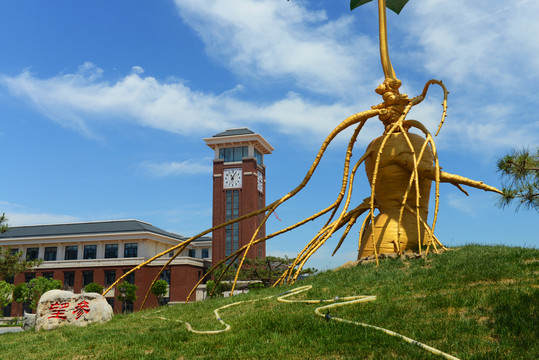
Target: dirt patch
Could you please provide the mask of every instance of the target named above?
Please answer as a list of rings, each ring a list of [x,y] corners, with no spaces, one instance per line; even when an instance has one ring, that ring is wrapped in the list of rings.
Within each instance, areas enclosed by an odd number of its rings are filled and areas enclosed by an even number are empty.
[[[480,281],[468,284],[470,285],[468,286],[480,286],[494,284],[512,284],[518,282],[514,279],[499,279],[501,280],[493,281],[495,280],[484,281]]]

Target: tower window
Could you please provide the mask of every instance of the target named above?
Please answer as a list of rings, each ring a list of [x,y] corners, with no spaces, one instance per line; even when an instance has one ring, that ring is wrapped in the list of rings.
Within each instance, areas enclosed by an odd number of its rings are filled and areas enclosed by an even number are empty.
[[[239,249],[239,226],[238,222],[233,224],[229,225],[225,228],[225,256],[231,255],[231,254]],[[239,215],[239,190],[226,190],[225,215],[225,222],[237,218]]]
[[[237,162],[242,161],[242,158],[248,156],[248,149],[247,145],[242,147],[238,147],[224,148],[219,149],[219,158],[224,160],[224,162]]]
[[[258,150],[254,149],[254,154],[257,161],[258,166],[259,165],[263,165],[263,157],[262,152],[261,154]]]

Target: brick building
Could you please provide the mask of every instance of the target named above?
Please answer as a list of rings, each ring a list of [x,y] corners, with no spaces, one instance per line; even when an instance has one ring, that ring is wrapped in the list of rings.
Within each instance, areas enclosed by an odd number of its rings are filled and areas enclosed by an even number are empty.
[[[89,283],[95,282],[106,288],[127,271],[154,256],[187,239],[183,236],[165,231],[145,222],[137,220],[108,221],[10,227],[7,232],[0,234],[0,248],[21,251],[24,257],[30,259],[43,259],[42,263],[32,271],[28,271],[6,280],[16,284],[29,281],[36,276],[50,277],[62,281],[64,289],[79,293]],[[273,151],[273,147],[261,136],[246,128],[227,130],[203,141],[216,152],[213,162],[213,226],[249,213],[265,206],[266,172],[263,157]],[[164,301],[173,303],[185,301],[190,291],[209,267],[249,242],[264,214],[217,230],[211,236],[194,240],[183,253],[174,260],[160,277],[169,283],[169,291]],[[171,253],[129,275],[125,280],[138,286],[136,302],[128,307],[137,310],[157,273],[173,254]],[[106,294],[106,298],[113,307],[115,313],[122,312],[123,304],[116,299],[115,288]],[[16,302],[3,309],[4,316],[22,315],[23,306]],[[265,257],[265,243],[254,246],[248,257]],[[147,308],[157,306],[157,297],[150,295],[146,303]],[[194,301],[203,299],[203,292],[197,291]],[[264,226],[258,237],[266,235]]]
[[[113,221],[10,227],[7,232],[0,234],[0,244],[3,249],[9,248],[13,251],[21,251],[26,258],[44,260],[36,269],[16,275],[14,279],[5,279],[16,284],[29,281],[36,276],[50,277],[62,281],[64,289],[78,293],[89,283],[94,282],[106,287],[126,272],[149,258],[187,239],[138,220]],[[192,242],[185,251],[177,257],[163,273],[160,277],[169,283],[169,291],[164,300],[172,302],[185,301],[189,292],[210,265],[211,257],[211,238],[205,237]],[[127,305],[138,309],[152,281],[160,269],[168,259],[167,255],[127,276],[126,280],[138,286],[136,303]],[[115,298],[115,288],[105,295],[116,313],[121,312],[123,304]],[[15,303],[3,309],[5,316],[16,316],[22,314],[22,305]],[[157,306],[157,298],[151,294],[146,303],[148,307]]]

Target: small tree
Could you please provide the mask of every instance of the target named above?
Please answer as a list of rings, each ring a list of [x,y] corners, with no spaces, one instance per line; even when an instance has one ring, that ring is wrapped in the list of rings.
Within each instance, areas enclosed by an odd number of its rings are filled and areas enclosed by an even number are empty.
[[[92,292],[101,294],[103,291],[103,286],[100,285],[94,282],[88,284],[84,287],[84,291],[87,292]]]
[[[62,282],[59,280],[42,277],[38,277],[31,280],[27,283],[21,283],[16,286],[13,291],[13,295],[16,302],[23,303],[28,303],[30,308],[33,310],[36,310],[39,300],[44,293],[50,290],[58,289],[62,289]]]
[[[8,283],[4,281],[0,281],[0,309],[8,305],[12,302],[13,296],[12,296],[14,285]],[[0,313],[0,317],[2,316]]]
[[[118,294],[116,297],[118,300],[122,302],[123,306],[124,312],[126,312],[126,304],[129,303],[133,303],[137,300],[136,291],[138,288],[138,286],[131,284],[127,282],[123,282],[122,284],[118,285]]]
[[[166,294],[168,290],[168,283],[164,280],[157,280],[154,284],[151,289],[152,294],[154,294],[158,299],[159,304],[161,304],[161,300]]]
[[[272,286],[275,282],[294,260],[287,257],[283,257],[268,256],[264,258],[246,259],[239,275],[238,280],[244,280],[259,281],[266,287]],[[220,279],[224,280],[234,280],[237,269],[236,263],[228,269],[226,274]],[[316,273],[317,270],[313,268],[303,268],[300,275],[304,276]],[[216,272],[217,278],[221,274],[225,267],[220,267],[222,268]]]
[[[22,303],[26,302],[29,297],[29,291],[28,284],[26,283],[20,283],[16,285],[15,286],[13,290],[13,299],[14,301],[22,304]]]
[[[534,156],[527,149],[520,151],[515,151],[511,154],[506,155],[502,158],[498,159],[497,166],[502,178],[506,180],[502,188],[503,193],[498,200],[497,205],[503,208],[509,205],[514,201],[517,201],[516,211],[522,206],[526,209],[534,209],[539,212],[539,148]]]
[[[5,280],[14,278],[14,276],[25,271],[30,270],[37,266],[41,263],[40,259],[31,260],[27,260],[23,258],[23,253],[19,251],[17,252],[13,252],[8,248],[4,250],[0,248],[0,277]]]
[[[7,231],[8,227],[9,226],[5,223],[7,220],[6,216],[5,218],[5,213],[2,213],[1,217],[0,215],[0,233],[3,233]]]

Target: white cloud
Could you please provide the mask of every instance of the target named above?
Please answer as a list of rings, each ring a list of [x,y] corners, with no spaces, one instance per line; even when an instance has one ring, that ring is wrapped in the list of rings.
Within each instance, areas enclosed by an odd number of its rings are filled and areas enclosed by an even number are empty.
[[[70,223],[80,221],[80,219],[76,217],[68,215],[63,215],[43,213],[26,213],[10,212],[5,215],[8,219],[7,222],[9,226],[18,226],[42,224]]]
[[[189,0],[175,0],[179,13],[183,20],[197,32],[204,43],[208,53],[236,73],[241,75],[258,78],[292,79],[300,88],[322,94],[344,96],[369,82],[373,76],[370,70],[373,64],[377,63],[378,46],[376,40],[354,33],[353,23],[354,17],[350,15],[333,20],[329,19],[324,11],[313,11],[304,7],[302,2],[294,1],[289,2],[269,0],[216,0],[209,3]]]
[[[104,71],[87,61],[75,72],[42,79],[26,71],[16,76],[0,76],[0,83],[15,95],[26,99],[44,115],[62,124],[92,137],[95,122],[125,121],[184,135],[199,135],[237,126],[266,125],[282,133],[294,135],[318,143],[344,118],[380,102],[373,92],[381,74],[375,36],[368,39],[354,34],[361,26],[353,24],[356,14],[332,20],[322,11],[308,10],[299,1],[245,0],[204,2],[175,0],[182,19],[198,33],[210,54],[246,80],[247,84],[241,84],[219,94],[196,91],[179,80],[161,81],[145,74],[141,66],[133,66],[129,74],[115,82],[104,80]],[[394,61],[394,65],[413,80],[404,81],[403,89],[418,85],[410,74],[424,68],[425,76],[443,79],[450,91],[448,117],[440,138],[443,146],[455,148],[471,147],[478,154],[499,152],[513,144],[537,144],[539,133],[534,107],[535,97],[533,86],[524,86],[539,80],[539,43],[533,39],[539,28],[534,16],[539,8],[539,2],[522,1],[508,5],[503,1],[481,2],[433,0],[418,4],[410,3],[400,17],[392,17],[390,23],[403,31],[396,38],[408,37],[414,41],[390,44],[400,64]],[[300,93],[290,92],[275,101],[246,100],[241,97],[249,90],[248,82],[268,80],[293,81]],[[440,116],[441,93],[437,89],[409,115],[425,124],[432,132],[436,130]],[[372,139],[380,134],[380,125],[366,128],[359,140]],[[338,95],[324,102],[311,98],[306,88],[325,95]],[[350,94],[360,94],[361,102],[356,102]],[[412,53],[413,57],[407,60],[404,55]]]
[[[476,216],[476,211],[474,208],[474,202],[469,199],[465,194],[459,193],[451,193],[446,196],[447,198],[447,204],[453,208],[470,216]]]
[[[402,65],[418,73],[423,72],[426,80],[430,77],[442,79],[450,91],[448,117],[441,137],[452,149],[469,148],[481,155],[496,153],[521,144],[537,146],[539,137],[539,127],[535,113],[536,94],[529,86],[539,80],[539,43],[536,38],[539,28],[536,16],[539,11],[539,2],[526,0],[514,3],[503,1],[432,0],[427,2],[409,3],[400,22],[398,17],[391,19],[402,36],[407,36],[405,45],[397,43],[396,51],[407,55],[414,48],[413,60]],[[441,103],[441,96],[435,95],[432,99],[439,98]]]
[[[0,83],[7,87],[15,95],[26,99],[46,116],[65,126],[74,128],[89,136],[93,136],[91,124],[95,122],[120,120],[135,122],[141,125],[184,135],[201,134],[237,126],[245,126],[254,123],[275,124],[279,131],[290,134],[317,134],[317,138],[326,135],[340,122],[357,111],[355,107],[339,103],[326,105],[312,102],[296,94],[290,93],[283,99],[267,104],[244,101],[237,98],[236,88],[219,95],[210,94],[193,91],[181,82],[163,83],[150,76],[144,77],[135,72],[128,75],[114,83],[100,80],[102,70],[89,63],[85,63],[77,73],[60,75],[47,79],[39,79],[27,71],[13,77],[1,76]]]
[[[203,161],[188,160],[180,162],[167,162],[159,163],[143,162],[140,166],[144,171],[153,176],[157,177],[161,177],[173,175],[182,175],[205,174],[211,174],[213,168],[209,165],[207,163],[207,159],[203,159],[206,161],[202,162]]]
[[[6,221],[9,226],[18,226],[42,224],[67,223],[81,221],[81,219],[70,215],[57,214],[45,213],[29,209],[25,206],[21,204],[13,203],[4,200],[0,200],[0,214],[4,212],[7,219]]]
[[[539,62],[537,58],[539,54],[539,45],[536,40],[536,35],[539,31],[539,25],[536,20],[536,16],[539,11],[539,3],[535,1],[522,1],[518,3],[509,3],[505,1],[478,1],[456,0],[449,2],[441,0],[432,0],[413,7],[414,12],[413,21],[404,24],[425,49],[423,56],[425,66],[429,72],[450,78],[456,82],[469,84],[475,81],[479,83],[473,85],[496,86],[495,90],[510,86],[511,90],[516,89],[523,78],[537,77],[539,73]]]

